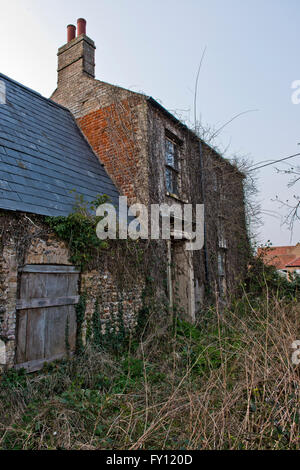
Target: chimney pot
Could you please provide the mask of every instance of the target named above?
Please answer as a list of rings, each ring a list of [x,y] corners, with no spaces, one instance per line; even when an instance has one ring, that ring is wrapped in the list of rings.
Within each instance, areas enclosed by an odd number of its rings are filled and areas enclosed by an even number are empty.
[[[73,40],[74,38],[75,40],[76,32],[76,27],[73,25],[71,24],[67,26],[67,42],[69,42]]]
[[[86,35],[86,20],[82,18],[79,18],[77,21],[77,37],[83,34]]]

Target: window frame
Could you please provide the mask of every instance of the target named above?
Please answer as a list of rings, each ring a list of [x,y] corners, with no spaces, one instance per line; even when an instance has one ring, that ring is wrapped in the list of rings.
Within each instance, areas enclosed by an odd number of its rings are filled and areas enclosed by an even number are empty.
[[[180,144],[176,138],[171,136],[168,132],[165,133],[164,148],[165,174],[165,180],[167,193],[174,195],[178,197],[179,195],[180,166]],[[167,144],[169,141],[172,144],[174,149],[173,157],[174,161],[174,164],[169,163],[168,157],[168,153]],[[171,180],[171,186],[169,186],[168,181]],[[169,174],[169,176],[166,175]]]

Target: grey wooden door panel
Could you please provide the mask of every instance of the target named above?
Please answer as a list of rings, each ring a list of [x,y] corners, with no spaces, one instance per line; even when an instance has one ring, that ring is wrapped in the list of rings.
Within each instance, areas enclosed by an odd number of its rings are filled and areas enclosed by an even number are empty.
[[[64,307],[60,309],[55,308],[51,308],[47,309],[47,323],[45,326],[45,358],[54,356],[66,353],[66,332],[68,313],[68,307]]]
[[[27,328],[27,310],[24,310],[18,314],[17,323],[17,341],[16,362],[18,363],[22,363],[26,362],[26,350]]]
[[[27,319],[26,338],[26,353],[25,357],[26,361],[35,360],[42,358],[44,358],[45,342],[45,327],[46,317],[44,309],[35,309],[34,312],[28,311]]]
[[[17,340],[16,363],[17,368],[24,366],[28,371],[40,369],[45,362],[66,356],[67,350],[75,351],[76,341],[76,317],[75,304],[79,302],[78,290],[79,272],[75,267],[55,266],[28,266],[20,270],[19,298],[17,302]]]

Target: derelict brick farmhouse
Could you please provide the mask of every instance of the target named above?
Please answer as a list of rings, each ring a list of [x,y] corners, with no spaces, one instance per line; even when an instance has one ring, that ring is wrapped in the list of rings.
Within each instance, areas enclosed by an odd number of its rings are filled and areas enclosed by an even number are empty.
[[[95,79],[95,44],[86,34],[86,22],[80,18],[77,31],[73,25],[68,26],[68,42],[58,51],[58,85],[50,100],[0,74],[0,81],[5,87],[6,104],[0,105],[0,158],[2,241],[0,291],[0,338],[6,345],[6,365],[36,370],[45,362],[63,357],[66,352],[65,327],[67,321],[71,351],[75,349],[76,327],[75,305],[84,289],[87,294],[86,318],[90,317],[97,299],[102,321],[122,310],[126,327],[133,327],[137,313],[141,307],[145,282],[142,272],[135,285],[120,286],[115,275],[109,267],[110,252],[103,254],[103,262],[93,269],[82,272],[70,262],[68,246],[55,235],[44,223],[43,216],[69,215],[74,205],[74,191],[91,201],[99,194],[107,194],[115,204],[119,194],[127,196],[129,203],[141,202],[147,205],[164,203],[181,207],[185,203],[205,205],[205,246],[201,251],[186,252],[184,240],[160,241],[164,256],[159,260],[167,275],[166,295],[171,305],[177,302],[187,319],[194,322],[203,304],[217,295],[224,297],[235,288],[245,271],[248,252],[243,186],[243,175],[152,98]]]

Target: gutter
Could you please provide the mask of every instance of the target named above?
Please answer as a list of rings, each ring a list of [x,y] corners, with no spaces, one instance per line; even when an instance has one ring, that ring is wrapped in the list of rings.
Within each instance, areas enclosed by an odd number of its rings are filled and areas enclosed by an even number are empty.
[[[215,156],[222,160],[225,163],[230,166],[232,170],[238,173],[244,180],[247,176],[236,167],[230,161],[226,159],[218,152],[208,144],[201,139],[198,135],[185,124],[182,122],[172,114],[158,102],[152,97],[146,96],[146,100],[154,107],[160,111],[177,125],[186,131],[187,131],[198,141],[200,145],[205,144],[210,149],[214,152]]]

